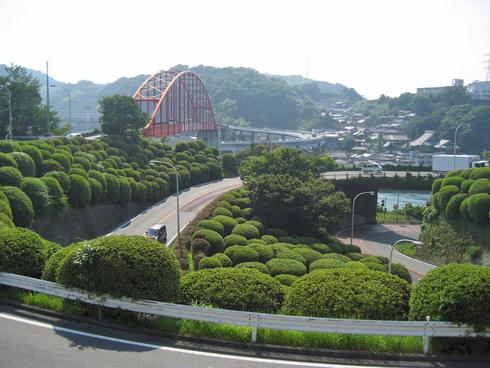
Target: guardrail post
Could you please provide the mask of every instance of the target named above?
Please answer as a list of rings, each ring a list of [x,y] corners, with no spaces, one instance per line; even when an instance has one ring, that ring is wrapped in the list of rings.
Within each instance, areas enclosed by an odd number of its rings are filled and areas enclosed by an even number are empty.
[[[252,331],[251,338],[252,343],[256,343],[257,339],[257,327],[252,327]]]
[[[428,354],[430,349],[430,337],[428,334],[428,330],[429,326],[428,325],[430,321],[430,316],[426,316],[426,320],[427,322],[424,328],[423,345],[423,352],[424,354]]]

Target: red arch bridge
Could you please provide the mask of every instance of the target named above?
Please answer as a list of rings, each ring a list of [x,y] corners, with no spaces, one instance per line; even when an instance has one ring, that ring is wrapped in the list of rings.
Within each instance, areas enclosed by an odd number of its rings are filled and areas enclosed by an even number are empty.
[[[144,135],[151,137],[162,137],[171,136],[188,132],[216,131],[216,123],[213,108],[206,90],[201,80],[195,73],[188,71],[160,71],[150,77],[141,85],[132,98],[138,103],[141,110],[149,115],[149,120],[144,129]]]

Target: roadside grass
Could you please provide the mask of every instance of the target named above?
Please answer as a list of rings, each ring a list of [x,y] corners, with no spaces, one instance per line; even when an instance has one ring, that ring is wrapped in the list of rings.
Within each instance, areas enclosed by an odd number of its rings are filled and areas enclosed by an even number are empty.
[[[396,243],[395,248],[396,250],[408,256],[415,257],[417,252],[417,250],[416,245],[410,242],[401,242],[397,244]]]
[[[421,222],[420,220],[414,217],[410,216],[406,214],[402,211],[398,211],[398,213],[395,211],[385,211],[381,212],[376,212],[376,222],[379,224],[401,224],[399,223],[408,224],[420,224]]]
[[[376,353],[422,353],[422,337],[400,336],[363,335],[331,333],[323,333],[305,332],[290,330],[277,330],[266,328],[259,328],[257,332],[257,343],[284,346],[352,351],[364,351]],[[252,330],[248,327],[217,323],[131,313],[112,309],[102,308],[103,321],[138,328],[147,328],[180,335],[216,339],[244,343],[250,343]],[[65,300],[58,297],[6,287],[1,287],[0,292],[0,299],[13,301],[62,313],[95,318],[97,314],[95,307],[79,302]]]

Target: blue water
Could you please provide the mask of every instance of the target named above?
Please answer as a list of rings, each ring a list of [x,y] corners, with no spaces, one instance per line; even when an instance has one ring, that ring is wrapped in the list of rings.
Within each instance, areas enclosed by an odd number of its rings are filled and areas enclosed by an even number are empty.
[[[393,210],[393,206],[397,203],[397,196],[399,203],[399,207],[402,208],[408,203],[410,203],[413,205],[426,206],[427,202],[430,198],[431,192],[427,191],[414,191],[402,190],[398,191],[394,190],[379,190],[378,195],[378,204],[381,204],[381,200],[385,198],[385,207],[389,210]]]

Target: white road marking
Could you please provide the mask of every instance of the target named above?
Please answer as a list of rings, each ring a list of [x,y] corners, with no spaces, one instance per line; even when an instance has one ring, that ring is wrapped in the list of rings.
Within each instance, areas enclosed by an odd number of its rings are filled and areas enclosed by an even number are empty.
[[[253,362],[269,364],[276,364],[293,366],[331,368],[361,368],[361,366],[321,363],[305,362],[260,358],[241,356],[236,356],[217,353],[204,352],[192,350],[157,345],[130,340],[116,338],[97,334],[89,333],[77,330],[56,326],[51,324],[32,320],[15,316],[5,313],[0,313],[0,318],[2,318],[10,320],[56,331],[103,340],[129,345],[139,346],[140,347],[173,352],[178,353],[204,356],[214,358]],[[363,364],[362,368],[377,368],[374,366],[364,366]]]

